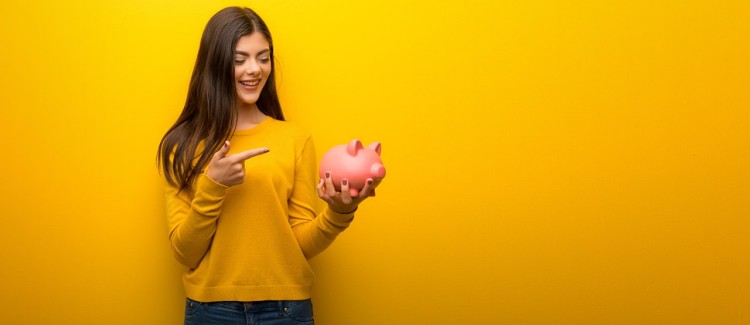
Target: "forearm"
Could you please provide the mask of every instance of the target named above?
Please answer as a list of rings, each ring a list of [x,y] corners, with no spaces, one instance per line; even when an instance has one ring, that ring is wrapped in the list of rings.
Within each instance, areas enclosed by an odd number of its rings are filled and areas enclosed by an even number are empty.
[[[221,211],[226,187],[211,180],[203,174],[198,180],[195,194],[191,199],[177,196],[173,189],[167,191],[167,210],[168,218],[171,229],[169,238],[174,256],[180,263],[190,268],[194,268],[199,264],[209,247],[216,230],[216,224]]]
[[[294,234],[300,247],[307,258],[311,258],[324,250],[334,241],[336,237],[348,227],[354,218],[354,213],[346,214],[340,214],[332,211],[326,207],[317,217],[310,221],[305,223],[301,223],[293,227]]]
[[[216,223],[217,217],[210,217],[201,215],[191,211],[185,218],[185,222],[177,226],[170,234],[171,248],[176,259],[182,264],[192,269],[198,265],[207,251],[216,229]]]

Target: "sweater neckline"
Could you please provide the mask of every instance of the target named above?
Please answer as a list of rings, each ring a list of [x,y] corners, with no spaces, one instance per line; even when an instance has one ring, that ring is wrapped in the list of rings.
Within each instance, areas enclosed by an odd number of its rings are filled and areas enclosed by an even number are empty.
[[[259,124],[251,128],[238,130],[235,130],[233,134],[235,136],[244,136],[256,134],[258,133],[268,125],[273,118],[266,116]]]

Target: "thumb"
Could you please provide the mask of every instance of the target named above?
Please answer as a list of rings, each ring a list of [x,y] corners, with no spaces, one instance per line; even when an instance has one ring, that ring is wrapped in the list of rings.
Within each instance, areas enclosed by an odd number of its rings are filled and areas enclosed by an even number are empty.
[[[229,141],[225,141],[223,145],[214,155],[214,159],[218,160],[226,156],[226,155],[229,151],[230,147],[230,143]]]

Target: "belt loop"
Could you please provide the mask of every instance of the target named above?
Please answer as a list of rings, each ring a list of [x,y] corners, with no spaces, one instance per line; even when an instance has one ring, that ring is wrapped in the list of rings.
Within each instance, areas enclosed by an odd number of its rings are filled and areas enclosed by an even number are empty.
[[[279,315],[283,315],[285,311],[284,306],[284,301],[281,300],[277,301],[278,309],[278,311]]]

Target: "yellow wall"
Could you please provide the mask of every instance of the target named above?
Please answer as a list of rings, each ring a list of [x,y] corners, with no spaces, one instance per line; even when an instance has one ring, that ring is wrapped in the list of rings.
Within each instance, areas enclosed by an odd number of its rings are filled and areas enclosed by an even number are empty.
[[[318,324],[750,324],[750,170],[750,40],[750,8],[746,1],[490,1],[147,1],[40,1],[5,1],[0,4],[0,146],[3,150],[0,223],[0,315],[3,324],[176,324],[182,321],[181,269],[169,252],[162,200],[154,160],[159,139],[181,109],[202,29],[210,16],[224,6],[240,3],[257,9],[270,25],[276,40],[282,101],[288,116],[314,132],[319,152],[357,136],[365,142],[381,141],[388,175],[376,198],[364,204],[353,226],[326,252],[312,261],[318,277],[314,300]]]

